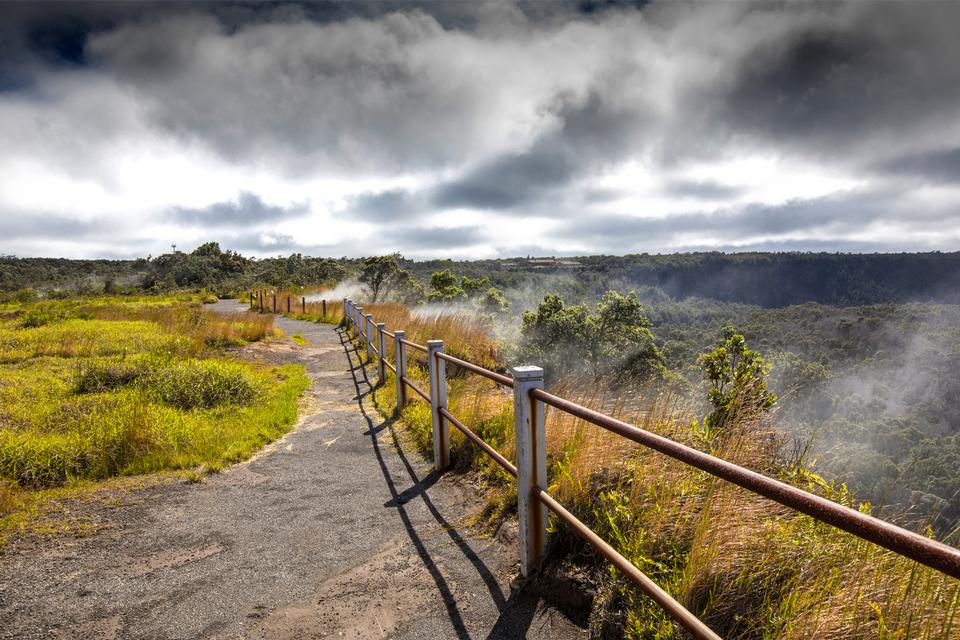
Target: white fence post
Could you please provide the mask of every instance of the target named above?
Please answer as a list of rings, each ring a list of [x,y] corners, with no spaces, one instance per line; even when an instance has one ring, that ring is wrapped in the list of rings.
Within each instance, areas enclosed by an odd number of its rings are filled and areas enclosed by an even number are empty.
[[[378,381],[380,385],[384,384],[386,376],[385,372],[386,368],[385,365],[386,359],[384,333],[385,327],[385,323],[377,323],[376,326],[377,345],[378,355]]]
[[[396,404],[396,415],[400,413],[406,405],[406,387],[402,379],[406,376],[406,348],[402,341],[405,340],[405,331],[401,330],[394,331],[395,337],[395,354],[396,376],[396,393],[397,397]]]
[[[373,359],[374,338],[373,333],[374,323],[372,314],[365,314],[365,322],[364,326],[366,339],[366,347],[368,362]]]
[[[526,577],[535,571],[543,557],[546,543],[547,508],[532,494],[536,487],[547,488],[545,421],[545,406],[530,398],[530,390],[543,388],[543,369],[535,366],[520,366],[511,368],[514,381],[514,402],[518,499],[519,537],[522,575]]]
[[[445,361],[437,357],[437,353],[443,352],[444,342],[440,340],[429,340],[427,344],[430,381],[430,400],[432,412],[434,459],[434,466],[437,471],[448,468],[450,461],[449,425],[446,420],[440,413],[440,408],[447,409],[447,395],[445,369]]]

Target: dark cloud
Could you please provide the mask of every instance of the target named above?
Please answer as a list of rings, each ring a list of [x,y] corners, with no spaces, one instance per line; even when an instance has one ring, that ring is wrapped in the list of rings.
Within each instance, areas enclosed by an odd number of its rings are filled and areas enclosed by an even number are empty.
[[[906,176],[912,177],[931,182],[960,183],[960,148],[953,148],[947,150],[901,156],[874,165],[875,169],[882,173]]]
[[[310,211],[306,203],[298,204],[288,207],[269,205],[255,194],[248,192],[241,192],[235,201],[220,202],[201,209],[175,208],[169,213],[169,217],[176,222],[186,225],[205,227],[223,227],[252,226],[304,216]]]
[[[584,100],[571,96],[559,96],[552,103],[549,110],[557,124],[540,137],[530,148],[520,153],[502,155],[435,189],[432,196],[433,203],[442,208],[508,209],[541,202],[556,195],[558,191],[595,175],[602,167],[614,165],[630,151],[632,141],[642,129],[636,122],[635,106],[625,108],[604,99],[598,90],[592,90]]]
[[[347,198],[347,208],[343,215],[354,220],[362,220],[370,222],[383,222],[407,220],[422,215],[427,209],[428,202],[418,193],[403,189],[396,189],[379,192],[373,192]]]
[[[949,218],[960,223],[960,213],[937,211],[908,213],[908,207],[892,191],[878,190],[867,192],[857,192],[808,200],[793,201],[775,206],[752,204],[741,208],[650,218],[642,218],[611,214],[586,216],[569,221],[553,234],[557,240],[587,242],[593,245],[619,251],[650,250],[714,246],[718,243],[728,246],[737,246],[743,243],[758,242],[771,245],[795,241],[789,237],[778,240],[777,236],[814,234],[838,242],[855,231],[862,231],[875,223],[901,222],[907,214],[914,229],[932,228]],[[683,239],[693,236],[711,239],[711,244],[689,244]]]
[[[13,211],[0,212],[0,237],[27,240],[42,239],[46,238],[58,240],[82,239],[104,240],[119,229],[114,223],[103,218],[82,219],[53,213],[45,213],[39,215]]]
[[[545,145],[539,145],[527,153],[499,158],[476,169],[461,178],[442,185],[434,192],[432,200],[435,205],[442,208],[506,209],[534,202],[544,197],[545,193],[566,185],[575,174],[577,167],[566,154],[558,150],[551,152],[544,150]]]
[[[812,4],[793,11],[779,9],[771,28],[757,37],[738,66],[732,68],[736,79],[729,90],[713,96],[721,100],[716,116],[730,127],[768,143],[793,147],[818,157],[840,152],[842,161],[887,151],[877,145],[887,142],[894,148],[912,142],[910,135],[927,135],[956,121],[955,106],[960,100],[960,43],[954,26],[960,22],[960,2],[860,3]]]
[[[667,180],[664,185],[663,190],[668,195],[701,199],[727,199],[739,196],[744,192],[743,188],[706,180],[697,181],[687,180]]]
[[[467,226],[465,227],[446,228],[436,227],[402,227],[391,231],[385,240],[393,244],[397,249],[402,248],[412,251],[425,250],[435,250],[441,253],[445,250],[458,250],[482,242],[485,236],[483,229],[477,226]]]

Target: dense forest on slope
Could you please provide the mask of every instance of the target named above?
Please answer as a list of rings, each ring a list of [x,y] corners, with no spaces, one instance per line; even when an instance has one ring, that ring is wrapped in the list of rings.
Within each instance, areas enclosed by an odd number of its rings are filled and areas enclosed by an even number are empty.
[[[786,306],[811,302],[835,305],[848,305],[931,300],[960,303],[960,253],[841,254],[788,252],[784,253],[694,253],[678,254],[574,257],[554,260],[534,259],[489,260],[464,262],[440,260],[411,263],[408,267],[421,277],[446,267],[471,276],[489,276],[494,283],[504,288],[515,288],[529,282],[532,276],[574,274],[584,291],[596,293],[610,288],[637,289],[646,286],[659,288],[672,298],[698,297],[770,307]]]

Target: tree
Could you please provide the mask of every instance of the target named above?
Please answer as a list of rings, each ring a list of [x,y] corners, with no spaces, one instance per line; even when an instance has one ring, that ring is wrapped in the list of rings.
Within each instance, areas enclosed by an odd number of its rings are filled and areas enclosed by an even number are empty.
[[[493,314],[497,314],[505,312],[509,310],[510,304],[501,291],[495,287],[489,287],[478,300],[478,308],[482,313]]]
[[[223,254],[218,242],[207,242],[199,246],[193,251],[191,255],[198,256],[219,256]]]
[[[411,306],[417,305],[422,303],[426,297],[426,290],[423,284],[406,269],[401,269],[394,275],[392,287],[396,299],[406,305]]]
[[[429,300],[432,302],[449,302],[462,300],[466,298],[466,294],[464,290],[458,283],[457,276],[452,273],[448,268],[431,274],[431,290],[429,294]]]
[[[362,264],[359,280],[366,285],[372,303],[376,303],[382,292],[386,298],[393,277],[400,269],[396,255],[368,257]]]
[[[598,375],[606,367],[603,362],[619,362],[624,355],[628,355],[628,360],[640,375],[637,377],[647,377],[663,368],[663,356],[655,346],[652,334],[649,329],[651,325],[634,291],[625,296],[615,291],[607,291],[602,297],[596,308],[596,313],[589,318],[590,325],[588,350],[594,375]]]
[[[625,296],[613,291],[607,291],[593,313],[584,305],[565,306],[561,297],[555,293],[546,295],[535,312],[524,312],[522,320],[520,346],[521,354],[526,358],[541,365],[552,375],[563,372],[575,373],[587,371],[596,377],[615,372],[622,373],[629,378],[639,380],[657,376],[665,371],[663,356],[656,346],[641,304],[634,293]]]
[[[460,283],[460,286],[463,290],[466,296],[471,299],[475,298],[486,292],[491,286],[490,278],[486,277],[475,279],[468,276],[463,276]]]
[[[749,407],[764,411],[773,407],[777,400],[777,396],[767,389],[767,378],[771,366],[755,351],[749,349],[743,336],[731,327],[724,327],[722,337],[714,349],[701,355],[698,361],[710,384],[708,397],[715,410],[707,417],[707,426],[714,429],[725,427],[738,407]]]

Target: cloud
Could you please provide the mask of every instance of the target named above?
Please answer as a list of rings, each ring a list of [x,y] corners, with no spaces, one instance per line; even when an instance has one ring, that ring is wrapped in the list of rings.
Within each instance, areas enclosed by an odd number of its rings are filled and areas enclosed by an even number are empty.
[[[393,230],[383,236],[383,240],[397,247],[407,247],[408,251],[435,250],[442,254],[445,250],[455,252],[482,241],[485,235],[483,229],[477,226],[447,228],[441,227],[403,227]]]
[[[374,192],[367,192],[359,195],[348,197],[345,213],[351,217],[373,222],[379,222],[400,221],[415,218],[425,212],[429,203],[425,201],[421,194],[408,189],[391,189],[386,191]]]
[[[874,169],[882,173],[911,177],[935,183],[944,182],[956,183],[960,184],[960,147],[917,154],[910,154],[890,159],[874,165]]]
[[[789,247],[794,249],[815,250],[828,246],[840,249],[846,244],[859,250],[889,251],[898,246],[929,249],[945,242],[952,248],[960,247],[960,235],[955,230],[950,237],[937,233],[943,227],[960,229],[960,210],[953,206],[918,212],[910,199],[898,196],[893,190],[877,189],[868,191],[847,193],[807,200],[795,200],[774,206],[756,203],[740,207],[652,218],[613,214],[587,216],[566,221],[552,233],[555,243],[579,243],[580,253],[594,253],[600,246],[619,252],[691,250],[708,248],[721,249],[756,247]],[[862,238],[874,229],[879,229],[869,241]]]
[[[198,209],[176,207],[169,212],[170,219],[182,225],[219,228],[241,226],[250,226],[279,221],[303,216],[310,212],[308,203],[301,203],[286,207],[267,205],[258,195],[248,192],[240,192],[235,201],[220,202]]]
[[[742,194],[745,190],[741,187],[722,184],[718,182],[709,180],[694,180],[673,179],[665,181],[663,189],[666,195],[709,200],[731,198]]]
[[[620,3],[437,3],[34,3],[5,6],[0,42],[0,206],[35,221],[11,226],[0,251],[40,232],[70,236],[71,220],[134,220],[120,241],[134,248],[144,234],[155,236],[156,250],[200,232],[238,238],[251,252],[316,249],[354,255],[370,251],[374,224],[403,222],[385,244],[402,252],[442,256],[447,249],[476,255],[536,246],[550,253],[627,251],[634,247],[739,246],[751,243],[848,243],[853,246],[938,245],[930,230],[940,221],[942,246],[954,246],[960,223],[953,213],[960,166],[960,42],[954,34],[960,14],[958,3]],[[77,251],[101,246],[77,232]]]
[[[23,240],[31,240],[47,238],[62,240],[67,239],[80,239],[107,235],[117,229],[109,220],[95,218],[83,219],[49,213],[45,213],[41,215],[30,215],[14,211],[7,211],[0,214],[0,237],[13,238]]]

